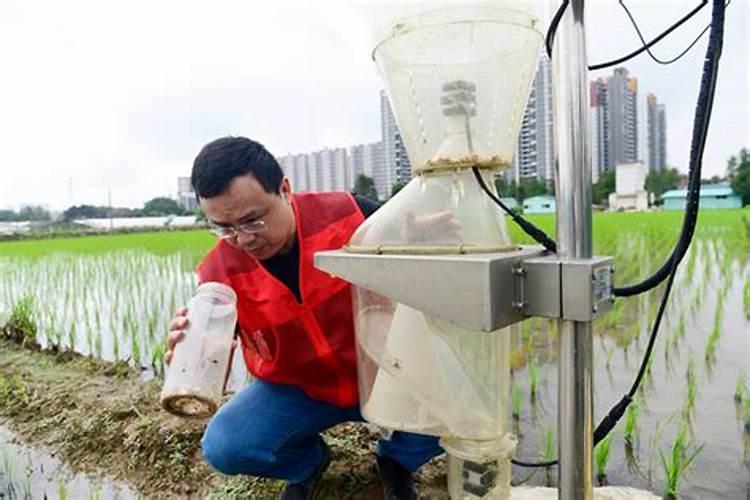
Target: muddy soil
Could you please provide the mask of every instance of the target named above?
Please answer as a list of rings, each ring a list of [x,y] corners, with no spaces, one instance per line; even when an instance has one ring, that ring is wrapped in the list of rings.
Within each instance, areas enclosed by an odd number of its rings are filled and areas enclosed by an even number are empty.
[[[184,421],[165,413],[158,405],[160,380],[142,382],[138,373],[124,365],[104,362],[74,354],[48,352],[0,338],[0,423],[13,431],[26,445],[43,448],[67,464],[73,471],[98,473],[129,483],[145,498],[275,498],[282,482],[251,478],[227,477],[214,472],[202,459],[199,443],[206,421]],[[362,424],[341,424],[324,435],[333,452],[333,463],[327,472],[318,499],[382,499],[374,467],[374,448],[377,436]],[[424,498],[445,498],[445,464],[441,458],[423,467],[417,478],[420,496]]]

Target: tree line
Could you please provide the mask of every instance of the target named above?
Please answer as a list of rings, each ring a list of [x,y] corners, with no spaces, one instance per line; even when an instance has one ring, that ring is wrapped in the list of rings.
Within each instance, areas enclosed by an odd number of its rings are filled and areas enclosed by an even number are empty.
[[[62,220],[66,222],[82,219],[118,217],[137,217],[179,215],[192,215],[199,212],[184,209],[174,200],[167,197],[157,197],[148,201],[140,208],[133,208],[84,205],[71,206],[62,213]],[[741,197],[743,206],[750,204],[750,149],[742,148],[738,154],[730,157],[727,164],[725,177],[714,176],[701,182],[708,183],[728,182],[736,193]],[[549,185],[535,178],[522,179],[520,183],[509,181],[503,177],[497,177],[495,182],[498,193],[503,197],[515,198],[519,204],[526,198],[547,194],[554,195],[554,184]],[[669,168],[663,171],[653,171],[648,174],[645,183],[645,190],[654,194],[654,204],[661,205],[661,195],[665,192],[686,185],[687,177],[675,168]],[[0,222],[32,221],[41,222],[52,220],[52,214],[42,206],[32,205],[21,208],[18,212],[11,210],[0,210]],[[615,192],[615,176],[614,169],[603,173],[592,187],[592,202],[597,205],[605,204],[610,193]],[[354,192],[374,200],[379,200],[373,179],[364,175],[359,175],[355,183]],[[406,184],[398,182],[392,186],[390,196],[394,195]]]
[[[61,221],[70,222],[81,219],[133,217],[147,217],[177,215],[193,215],[195,211],[185,210],[173,199],[166,197],[157,197],[148,201],[140,208],[97,206],[84,204],[72,206],[62,212]],[[18,212],[11,210],[0,210],[0,222],[15,222],[24,221],[41,222],[52,221],[52,214],[44,207],[36,205],[22,207]]]

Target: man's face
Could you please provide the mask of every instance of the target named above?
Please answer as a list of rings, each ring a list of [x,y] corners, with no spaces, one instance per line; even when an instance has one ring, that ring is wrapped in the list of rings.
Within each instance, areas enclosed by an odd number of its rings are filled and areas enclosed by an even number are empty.
[[[225,191],[214,197],[200,199],[200,204],[208,219],[215,226],[234,229],[232,236],[225,238],[229,244],[260,260],[265,260],[279,253],[286,253],[292,248],[296,234],[295,218],[291,203],[291,189],[287,177],[283,179],[279,194],[267,193],[252,174],[246,174],[233,179]],[[243,231],[240,227],[251,227],[254,225],[261,225],[263,230],[253,233]],[[255,221],[263,221],[259,224]]]

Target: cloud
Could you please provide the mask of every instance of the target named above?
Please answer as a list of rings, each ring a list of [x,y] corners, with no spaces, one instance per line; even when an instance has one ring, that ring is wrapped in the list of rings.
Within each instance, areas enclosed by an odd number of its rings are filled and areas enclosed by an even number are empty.
[[[0,206],[42,202],[60,210],[73,203],[105,203],[107,190],[111,188],[114,203],[137,206],[153,196],[175,194],[177,175],[187,175],[198,148],[213,138],[230,134],[256,137],[278,155],[380,140],[379,79],[371,59],[371,20],[360,1],[355,9],[350,2],[287,2],[140,0],[6,0],[0,6]],[[748,77],[745,63],[747,8],[744,2],[733,2],[729,9],[727,38],[706,162],[707,174],[722,173],[726,157],[747,143]],[[652,90],[667,106],[669,162],[685,168],[692,117],[705,44],[701,44],[685,60],[667,68],[650,64],[644,57],[626,65],[641,82],[641,90]],[[632,49],[639,44],[616,4],[592,3],[588,18],[590,60],[599,61]],[[683,2],[633,2],[627,3],[651,36],[687,10]],[[690,24],[658,51],[670,55],[686,45],[708,20],[706,12],[700,22]],[[73,200],[67,185],[73,185]]]

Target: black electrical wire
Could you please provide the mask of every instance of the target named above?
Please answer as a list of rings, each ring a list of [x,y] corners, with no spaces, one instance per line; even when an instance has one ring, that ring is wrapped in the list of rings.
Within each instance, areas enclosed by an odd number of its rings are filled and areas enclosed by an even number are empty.
[[[649,49],[691,18],[707,4],[709,0],[702,0],[700,4],[693,9],[670,27],[648,43],[643,38],[637,28],[636,29],[643,44],[640,48],[628,54],[616,59],[602,63],[592,65],[587,68],[590,70],[597,70],[617,65],[629,60],[646,51],[650,53]],[[685,53],[694,45],[703,33],[686,49]],[[619,1],[622,6],[630,17],[630,14],[623,2]],[[675,59],[676,60],[684,54],[682,54]],[[631,15],[631,21],[634,22]]]
[[[701,108],[701,102],[706,102],[710,94],[712,106],[715,83],[715,74],[714,82],[706,87],[702,81],[694,123],[689,172],[687,205],[680,236],[669,257],[655,273],[636,284],[613,288],[614,296],[626,297],[643,293],[654,288],[660,284],[668,277],[673,259],[677,259],[679,264],[688,248],[679,244],[681,240],[690,240],[694,232],[697,216],[697,202],[690,200],[697,200],[699,196],[700,178],[702,163],[702,156],[705,145],[705,134],[710,116],[710,110],[707,116],[699,112]],[[709,0],[704,0],[694,9],[651,42],[635,52],[618,60],[596,66],[597,68],[622,62],[646,50],[698,12]],[[513,219],[533,238],[548,249],[554,241],[537,228],[531,232],[527,231],[521,221],[526,219],[516,215]],[[551,24],[547,34],[547,49],[550,54],[552,42],[561,18],[568,4],[567,0],[559,8]],[[723,9],[730,3],[722,4],[722,20],[724,14]],[[513,216],[508,208],[501,205],[504,210]],[[683,54],[696,43],[696,39]],[[706,77],[706,70],[704,66],[704,80]],[[703,139],[699,135],[703,129]],[[697,123],[702,120],[706,123]]]
[[[527,220],[522,217],[505,205],[500,198],[495,195],[488,187],[484,181],[476,165],[472,170],[478,183],[486,194],[497,204],[506,211],[521,228],[536,241],[545,247],[549,251],[553,253],[557,252],[556,242],[546,235],[546,233]]]
[[[658,62],[662,64],[670,64],[680,58],[692,48],[702,36],[708,28],[704,29],[692,43],[679,55],[675,58],[669,61],[660,61],[651,54],[649,49],[667,36],[691,18],[707,4],[709,0],[702,0],[701,3],[650,42],[646,42],[644,38],[640,35],[640,32],[636,25],[636,30],[643,44],[643,46],[628,54],[613,60],[588,66],[588,70],[597,70],[618,65],[631,59],[646,51]],[[549,58],[552,58],[553,41],[558,27],[562,17],[566,9],[569,4],[569,0],[564,0],[556,12],[549,26],[545,39],[546,52]],[[622,1],[620,0],[620,4],[625,10],[634,25],[635,23],[629,11]]]
[[[563,0],[563,2],[556,12],[552,19],[545,38],[545,43],[547,55],[551,59],[552,57],[553,43],[556,32],[559,24],[566,9],[569,4],[569,0]]]
[[[722,1],[714,0],[714,12],[712,16],[711,34],[704,64],[703,73],[693,126],[689,172],[687,204],[681,234],[668,259],[654,274],[639,283],[614,289],[614,295],[622,297],[635,295],[651,289],[659,285],[669,274],[673,261],[680,262],[686,253],[693,235],[697,221],[703,151],[704,151],[715,91],[716,82],[718,74],[718,63],[721,53],[723,41],[723,26],[725,5]],[[718,16],[721,20],[721,26],[717,27],[714,19]]]
[[[657,273],[635,285],[614,290],[616,295],[625,296],[646,292],[661,283],[665,278],[669,278],[650,334],[649,341],[636,377],[629,391],[610,411],[595,429],[593,439],[595,445],[607,435],[625,413],[645,375],[672,287],[678,266],[690,246],[694,232],[699,208],[700,177],[702,166],[702,160],[712,109],[723,42],[725,5],[723,0],[713,0],[711,32],[705,58],[699,95],[696,106],[691,145],[688,190],[685,215],[680,236],[670,256]],[[533,463],[517,459],[511,459],[512,464],[525,467],[547,467],[557,464],[557,460]],[[485,192],[489,191],[478,173],[478,169],[474,168],[474,173]],[[504,204],[499,203],[504,210],[515,216]],[[500,201],[493,195],[492,200]]]
[[[673,58],[668,60],[662,60],[658,58],[651,52],[650,48],[642,34],[637,23],[627,6],[625,5],[624,0],[619,0],[619,3],[626,13],[639,38],[644,45],[641,49],[646,51],[651,58],[653,60],[659,64],[666,65],[672,64],[681,58],[692,49],[708,30],[710,25],[706,26],[696,38],[682,52]],[[727,0],[725,4],[725,9],[731,2],[731,0]],[[704,0],[699,8],[706,4],[708,0]],[[685,20],[693,15],[690,13]]]

